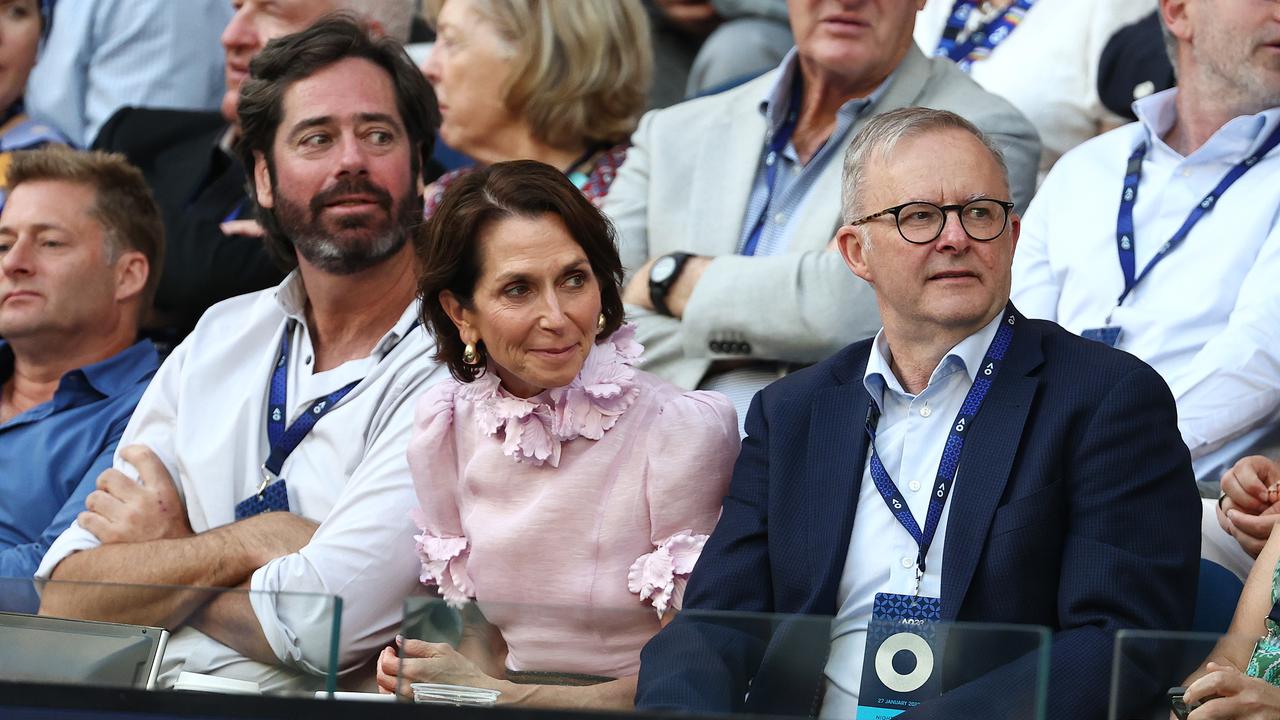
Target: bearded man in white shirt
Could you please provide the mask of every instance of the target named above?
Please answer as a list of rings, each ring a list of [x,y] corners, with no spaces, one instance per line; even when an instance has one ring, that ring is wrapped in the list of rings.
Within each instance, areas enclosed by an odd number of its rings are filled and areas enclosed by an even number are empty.
[[[1129,351],[1151,364],[1166,379],[1177,400],[1181,434],[1192,454],[1198,481],[1211,487],[1239,457],[1266,445],[1280,405],[1280,227],[1280,186],[1276,182],[1280,160],[1280,4],[1250,0],[1160,0],[1160,11],[1178,78],[1178,87],[1143,99],[1133,105],[1140,122],[1107,133],[1066,154],[1046,179],[1027,213],[1014,265],[1013,301],[1030,316],[1055,320],[1070,330]]]
[[[354,670],[391,639],[401,618],[401,602],[418,585],[409,509],[415,502],[404,453],[417,394],[446,373],[430,360],[434,347],[419,325],[411,231],[421,216],[420,170],[431,149],[436,108],[431,90],[398,44],[388,39],[372,40],[364,27],[339,17],[270,43],[254,61],[240,94],[241,153],[269,241],[297,267],[277,288],[235,298],[213,307],[159,371],[126,430],[114,469],[103,473],[83,515],[53,544],[37,575],[58,580],[249,589],[254,593],[146,592],[136,587],[84,590],[72,584],[45,586],[41,613],[162,626],[177,630],[166,654],[161,684],[185,670],[253,680],[265,690],[322,687],[324,673]],[[327,600],[285,593],[312,593],[343,598],[337,667],[330,667],[331,606]]]

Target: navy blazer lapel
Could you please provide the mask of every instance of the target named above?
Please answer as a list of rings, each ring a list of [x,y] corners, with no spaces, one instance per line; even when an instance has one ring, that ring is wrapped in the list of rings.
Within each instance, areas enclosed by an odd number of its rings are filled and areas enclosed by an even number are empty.
[[[836,590],[845,564],[868,444],[865,426],[869,397],[862,382],[867,356],[865,352],[851,354],[847,361],[835,371],[839,382],[812,406],[809,428],[805,483],[809,513],[809,541],[812,576],[816,579],[813,611],[835,613]]]
[[[1018,328],[1006,359],[975,421],[972,431],[966,439],[952,496],[945,540],[942,579],[941,615],[943,620],[955,620],[984,549],[991,521],[1007,484],[1012,464],[1021,444],[1023,428],[1037,388],[1037,379],[1029,374],[1043,362],[1042,336],[1021,314],[1017,314]]]

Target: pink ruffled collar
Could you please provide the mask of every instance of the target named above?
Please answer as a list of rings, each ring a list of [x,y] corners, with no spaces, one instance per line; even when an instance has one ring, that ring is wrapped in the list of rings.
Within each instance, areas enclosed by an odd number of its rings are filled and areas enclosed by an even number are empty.
[[[605,340],[591,349],[578,375],[566,386],[551,389],[531,398],[514,397],[502,389],[496,372],[486,372],[478,379],[459,388],[457,395],[474,403],[478,428],[487,436],[502,436],[504,453],[518,462],[559,466],[562,443],[581,437],[596,441],[616,424],[617,420],[634,402],[640,391],[634,382],[636,370],[632,366],[644,349],[634,338],[635,327],[626,323]]]

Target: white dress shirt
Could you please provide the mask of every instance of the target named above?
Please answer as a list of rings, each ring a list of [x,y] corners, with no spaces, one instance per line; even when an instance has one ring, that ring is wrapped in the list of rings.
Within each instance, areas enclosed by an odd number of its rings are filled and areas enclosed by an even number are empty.
[[[1232,119],[1185,159],[1160,139],[1174,125],[1176,88],[1140,100],[1133,105],[1139,121],[1095,138],[1063,157],[1046,179],[1024,218],[1013,266],[1012,300],[1027,316],[1052,320],[1075,333],[1110,323],[1123,329],[1117,346],[1146,361],[1163,376],[1177,400],[1180,430],[1193,458],[1198,481],[1216,483],[1223,469],[1261,444],[1280,403],[1280,182],[1280,150],[1273,150],[1220,198],[1184,241],[1145,278],[1117,309],[1116,301],[1125,286],[1116,247],[1116,221],[1128,157],[1142,141],[1149,142],[1134,210],[1136,267],[1138,274],[1231,168],[1250,155],[1280,123],[1280,108]]]
[[[298,552],[270,561],[251,576],[251,604],[269,644],[287,671],[253,662],[190,628],[180,629],[166,654],[166,680],[173,681],[177,671],[210,672],[262,682],[267,690],[307,687],[320,681],[313,675],[328,671],[332,628],[328,602],[276,593],[309,593],[342,597],[338,670],[348,670],[366,660],[392,639],[402,619],[402,602],[418,589],[419,563],[412,538],[417,529],[407,513],[417,505],[406,457],[416,398],[430,385],[449,376],[446,368],[431,360],[435,344],[417,322],[419,304],[413,301],[369,356],[315,374],[309,369],[315,358],[305,320],[306,292],[296,271],[275,288],[230,299],[211,308],[158,371],[125,431],[119,447],[141,442],[155,451],[173,477],[184,500],[192,529],[198,533],[233,522],[235,505],[256,491],[268,453],[266,412],[269,383],[283,331],[293,324],[288,363],[288,424],[316,399],[363,377],[363,381],[317,423],[283,465],[291,512],[321,523],[309,544]],[[36,574],[46,578],[68,554],[100,545],[98,539],[76,523],[54,542]],[[133,469],[117,456],[114,466],[133,475]]]
[[[992,321],[949,351],[932,373],[927,387],[916,396],[908,394],[890,368],[891,352],[882,329],[875,338],[864,375],[864,387],[882,412],[876,428],[876,451],[886,471],[899,489],[922,530],[942,454],[952,424],[966,397],[1003,316],[1003,310]],[[916,586],[917,543],[888,508],[870,476],[870,450],[863,470],[851,537],[837,595],[838,610],[832,625],[832,648],[824,671],[827,685],[821,718],[851,718],[856,715],[868,626],[876,593],[913,594]],[[945,538],[952,503],[948,498],[928,554],[919,594],[929,597],[940,597]],[[963,458],[949,497],[965,492]]]
[[[1143,17],[1155,9],[1158,0],[1038,0],[1011,34],[995,48],[989,57],[974,63],[969,73],[980,85],[1012,102],[1035,125],[1042,142],[1040,167],[1041,177],[1065,152],[1099,133],[1099,126],[1120,124],[1124,120],[1105,109],[1097,92],[1098,61],[1106,43],[1118,29]],[[933,55],[956,0],[929,0],[918,14],[913,37],[926,54]]]

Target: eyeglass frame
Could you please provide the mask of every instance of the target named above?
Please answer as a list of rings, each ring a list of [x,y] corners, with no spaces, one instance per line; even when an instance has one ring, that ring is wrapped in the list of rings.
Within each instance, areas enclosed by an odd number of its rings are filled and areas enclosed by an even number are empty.
[[[927,245],[937,240],[945,229],[949,210],[955,210],[962,230],[974,242],[990,242],[1001,236],[1008,227],[1011,213],[1016,203],[992,198],[980,197],[961,204],[938,205],[927,201],[911,201],[862,217],[847,224],[850,226],[859,226],[879,217],[890,214],[894,217],[895,227],[904,241],[914,245]],[[914,241],[907,238],[900,225],[900,212],[907,207],[916,204],[928,205],[937,209],[941,212],[943,220],[934,236],[926,241]],[[975,237],[965,226],[962,219],[962,211],[970,205],[979,202],[992,202],[1004,208],[1006,214],[1000,231],[991,237],[983,239]]]

